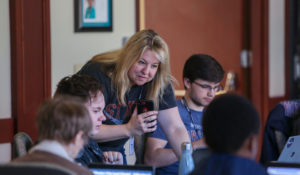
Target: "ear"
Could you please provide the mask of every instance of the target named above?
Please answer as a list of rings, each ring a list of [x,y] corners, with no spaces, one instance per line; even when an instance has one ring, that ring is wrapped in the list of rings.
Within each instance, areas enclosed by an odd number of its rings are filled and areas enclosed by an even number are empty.
[[[83,146],[84,142],[83,137],[83,132],[81,129],[76,135],[74,139],[73,138],[73,143],[76,145],[81,146],[79,147]]]
[[[74,159],[75,159],[79,152],[83,146],[84,145],[84,141],[82,137],[83,135],[83,131],[79,131],[75,136],[71,142],[68,146],[68,150],[67,150],[70,157]]]
[[[258,136],[254,135],[250,135],[252,136],[249,136],[245,142],[246,146],[245,144],[246,147],[245,147],[247,150],[249,154],[249,159],[250,157],[253,161],[255,159],[258,151]]]
[[[236,155],[250,159],[255,160],[258,150],[258,136],[254,135],[252,135],[248,137],[244,142],[241,147],[236,153]]]
[[[187,88],[185,89],[190,89],[191,87],[191,82],[188,78],[184,78],[183,80],[184,86]]]

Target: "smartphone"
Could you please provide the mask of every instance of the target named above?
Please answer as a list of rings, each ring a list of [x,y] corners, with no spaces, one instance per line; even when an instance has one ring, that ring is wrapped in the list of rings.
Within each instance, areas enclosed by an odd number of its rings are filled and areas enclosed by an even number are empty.
[[[137,110],[138,114],[144,113],[149,111],[153,111],[154,109],[154,104],[152,100],[139,100],[137,103]]]
[[[137,103],[137,110],[138,114],[144,113],[149,111],[153,111],[154,109],[154,102],[151,100],[139,100]],[[154,121],[150,121],[147,123],[149,123]],[[155,127],[153,126],[151,127],[149,128],[151,128]]]

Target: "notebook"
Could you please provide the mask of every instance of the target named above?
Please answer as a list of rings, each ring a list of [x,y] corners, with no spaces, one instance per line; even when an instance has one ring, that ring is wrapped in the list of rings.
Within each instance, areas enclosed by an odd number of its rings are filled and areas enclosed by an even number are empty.
[[[267,173],[270,175],[295,175],[300,174],[300,164],[294,163],[290,163],[274,162],[270,162],[272,163],[267,163],[266,166]]]
[[[300,163],[300,135],[296,136],[293,136],[289,137],[279,157],[277,161],[280,162]]]
[[[154,175],[155,173],[155,168],[150,166],[140,165],[110,165],[95,163],[93,163],[89,165],[89,169],[95,174],[93,175]]]

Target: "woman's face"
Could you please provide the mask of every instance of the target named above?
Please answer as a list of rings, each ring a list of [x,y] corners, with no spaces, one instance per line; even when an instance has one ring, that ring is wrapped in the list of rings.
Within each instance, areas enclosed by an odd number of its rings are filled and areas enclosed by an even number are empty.
[[[130,80],[133,85],[143,85],[146,83],[151,81],[155,76],[155,75],[157,72],[160,62],[160,61],[157,56],[159,56],[152,51],[148,49],[141,55],[141,58],[134,64],[130,67],[128,74]]]

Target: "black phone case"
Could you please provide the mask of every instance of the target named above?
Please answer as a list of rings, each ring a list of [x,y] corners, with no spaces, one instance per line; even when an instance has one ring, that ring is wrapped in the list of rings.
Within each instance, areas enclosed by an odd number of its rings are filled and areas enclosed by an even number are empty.
[[[154,109],[154,104],[152,100],[139,100],[139,102],[137,104],[137,108],[138,114],[144,113],[149,111],[153,111]]]

